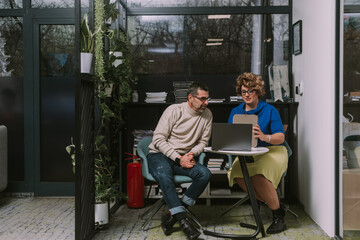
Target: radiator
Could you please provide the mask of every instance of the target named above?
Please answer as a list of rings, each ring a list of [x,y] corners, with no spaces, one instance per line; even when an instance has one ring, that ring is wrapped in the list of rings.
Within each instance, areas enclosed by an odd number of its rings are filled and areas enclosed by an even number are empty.
[[[8,150],[7,143],[7,129],[4,125],[0,125],[0,192],[4,190],[7,186],[8,179],[7,174],[7,163],[8,165],[7,154]]]

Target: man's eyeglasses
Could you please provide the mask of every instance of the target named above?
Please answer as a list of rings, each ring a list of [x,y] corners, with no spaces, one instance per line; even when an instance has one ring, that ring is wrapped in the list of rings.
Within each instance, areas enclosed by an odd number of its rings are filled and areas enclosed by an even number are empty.
[[[249,95],[255,92],[255,89],[251,89],[247,91],[243,90],[241,91],[242,95],[245,95],[247,92]]]
[[[205,102],[210,100],[212,98],[208,97],[201,97],[201,98],[196,96],[192,96],[195,98],[201,101],[201,102]]]

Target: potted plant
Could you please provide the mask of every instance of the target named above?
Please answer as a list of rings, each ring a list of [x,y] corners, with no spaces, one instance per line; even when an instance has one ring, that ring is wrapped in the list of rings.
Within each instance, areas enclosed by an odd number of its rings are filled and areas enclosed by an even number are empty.
[[[95,143],[95,169],[94,167],[95,175],[95,225],[103,225],[108,223],[109,204],[117,197],[124,199],[128,199],[125,193],[120,192],[120,185],[118,182],[118,178],[116,178],[116,166],[112,162],[111,158],[106,154],[108,148],[107,147],[103,140],[104,136],[101,135],[96,138]]]
[[[95,166],[94,170],[95,174],[94,176],[95,188],[95,225],[98,226],[103,225],[108,223],[109,219],[109,203],[117,197],[124,200],[127,200],[127,195],[119,190],[119,184],[116,179],[115,175],[116,167],[110,163],[111,159],[108,157],[103,157],[102,158],[103,154],[96,154],[94,161]],[[73,171],[75,174],[75,145],[71,137],[71,144],[66,147],[66,151],[70,156],[72,161]],[[107,147],[103,142],[103,136],[98,136],[95,142],[96,147],[95,151],[97,153],[106,151]],[[81,146],[81,150],[83,150],[83,146]]]
[[[120,187],[120,183],[114,180],[117,168],[115,158],[119,155],[117,148],[121,125],[123,124],[122,115],[123,104],[129,101],[131,96],[132,85],[137,83],[132,71],[131,62],[131,54],[127,40],[123,33],[104,31],[104,36],[108,37],[110,41],[109,43],[110,47],[108,50],[113,53],[104,57],[103,80],[97,81],[96,94],[97,101],[100,109],[101,121],[95,142],[95,194],[96,202],[108,202],[114,195],[123,199],[127,199],[127,195],[118,191]],[[108,87],[112,87],[112,93],[107,92]],[[115,64],[117,60],[121,60],[121,64]]]
[[[113,132],[119,133],[118,132],[122,123],[122,115],[121,115],[124,103],[129,102],[131,98],[131,93],[133,89],[137,82],[137,79],[132,69],[133,58],[132,47],[129,41],[124,33],[115,31],[113,35],[109,40],[109,54],[107,58],[105,58],[105,72],[104,77],[109,84],[113,85],[113,89],[109,103],[109,107],[113,112],[115,116],[112,126],[113,126]]]
[[[94,43],[95,37],[96,34],[101,31],[101,27],[96,31],[93,34],[90,29],[88,21],[88,15],[84,13],[84,17],[80,27],[81,31],[80,45],[81,57],[81,73],[90,73],[93,56]]]
[[[94,151],[95,195],[95,213],[96,225],[106,224],[108,220],[109,204],[114,198],[127,199],[127,194],[120,192],[120,183],[117,175],[117,161],[115,157],[119,155],[112,151],[119,145],[115,142],[118,141],[121,122],[121,109],[122,103],[130,100],[131,88],[131,83],[135,82],[132,73],[129,59],[131,55],[125,54],[127,45],[123,34],[121,39],[115,43],[120,47],[105,49],[104,44],[104,36],[112,40],[114,35],[114,30],[109,30],[104,23],[104,18],[106,15],[105,7],[111,2],[106,0],[104,5],[103,0],[94,0],[94,6],[95,10],[94,15],[94,28],[98,29],[95,33],[91,33],[88,23],[88,18],[86,14],[81,26],[82,36],[82,42],[81,51],[90,53],[94,52],[94,84],[95,96],[100,119],[95,136]],[[119,65],[113,64],[117,57],[111,54],[109,59],[103,55],[109,50],[113,51],[120,50],[123,54],[121,61],[124,63]],[[102,215],[106,219],[98,218],[97,216],[99,208],[103,208],[105,213]],[[107,94],[106,90],[112,84],[115,94]],[[112,11],[114,17],[116,11]]]
[[[111,25],[112,21],[115,21],[120,13],[119,9],[117,9],[117,5],[116,0],[104,0],[104,10],[105,16],[104,16],[106,24]]]
[[[109,85],[104,76],[105,69],[104,66],[104,46],[103,39],[106,34],[106,30],[104,24],[104,18],[105,14],[104,9],[104,4],[103,0],[95,0],[94,3],[95,10],[94,14],[95,18],[94,21],[95,29],[101,29],[101,34],[95,35],[95,43],[94,52],[95,58],[94,81],[96,102],[100,112],[100,122],[95,138],[94,166],[95,178],[95,221],[97,226],[108,223],[109,203],[115,197],[124,197],[121,192],[120,194],[118,178],[115,177],[116,165],[115,160],[111,158],[110,149],[109,151],[108,128],[111,121],[115,116],[111,109],[107,106],[107,95],[104,89],[109,86]]]

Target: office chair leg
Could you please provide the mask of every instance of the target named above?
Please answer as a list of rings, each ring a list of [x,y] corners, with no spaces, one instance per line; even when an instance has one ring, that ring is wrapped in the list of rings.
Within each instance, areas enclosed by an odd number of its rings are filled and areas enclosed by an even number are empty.
[[[163,199],[160,199],[158,200],[151,206],[142,214],[141,213],[140,217],[143,221],[144,219],[145,221],[144,217],[151,211],[156,207],[157,207],[157,206],[162,204]]]
[[[238,201],[222,213],[220,216],[223,216],[235,207],[242,204],[248,200],[249,200],[249,196],[248,195],[246,196],[240,200]]]
[[[187,214],[190,216],[191,220],[193,220],[193,222],[197,225],[199,229],[203,229],[202,225],[200,224],[196,217],[194,213],[188,209],[186,209]]]
[[[298,216],[295,212],[291,210],[289,206],[288,205],[287,211],[291,213],[297,220]],[[280,203],[281,202],[280,199],[281,199],[280,196],[281,195],[280,192],[279,186],[276,190],[278,196],[279,202]]]
[[[149,216],[140,228],[144,231],[148,230],[148,228],[145,228],[153,217],[160,209],[164,204],[164,202],[163,198],[161,198],[151,207],[141,215],[141,220],[145,216],[150,212]]]
[[[152,186],[151,183],[146,197],[146,200],[150,199],[149,198],[150,193],[151,193]]]
[[[294,211],[293,211],[289,208],[287,211],[291,213],[297,220],[298,216]]]

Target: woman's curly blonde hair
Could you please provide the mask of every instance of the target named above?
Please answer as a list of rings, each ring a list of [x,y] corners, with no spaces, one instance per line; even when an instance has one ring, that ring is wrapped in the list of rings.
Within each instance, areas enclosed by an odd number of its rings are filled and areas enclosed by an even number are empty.
[[[261,76],[251,73],[247,73],[247,72],[238,76],[238,77],[236,80],[236,92],[238,96],[241,96],[241,86],[244,86],[250,89],[254,89],[259,97],[260,98],[265,95],[264,81],[263,81]]]

